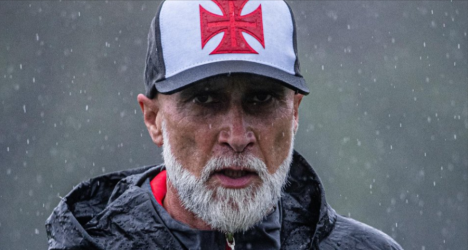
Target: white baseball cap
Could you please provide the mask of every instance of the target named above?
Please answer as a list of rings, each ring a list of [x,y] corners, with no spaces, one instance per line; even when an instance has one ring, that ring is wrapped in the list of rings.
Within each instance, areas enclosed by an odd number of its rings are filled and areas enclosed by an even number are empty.
[[[152,99],[157,93],[170,94],[176,92],[189,85],[206,78],[218,75],[237,73],[246,73],[260,75],[278,80],[301,94],[308,94],[309,90],[299,70],[299,61],[297,53],[296,32],[293,14],[287,3],[281,0],[166,0],[161,4],[158,12],[152,22],[148,38],[148,48],[145,73],[146,95]]]

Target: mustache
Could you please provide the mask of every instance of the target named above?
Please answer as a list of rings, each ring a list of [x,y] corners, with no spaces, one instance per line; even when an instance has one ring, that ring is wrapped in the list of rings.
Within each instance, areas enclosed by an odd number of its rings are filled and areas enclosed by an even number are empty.
[[[267,166],[263,160],[257,157],[250,155],[236,155],[234,156],[220,156],[211,158],[207,163],[204,168],[202,172],[201,177],[202,181],[207,181],[213,173],[223,170],[228,169],[253,172],[257,174],[262,178],[268,174]]]

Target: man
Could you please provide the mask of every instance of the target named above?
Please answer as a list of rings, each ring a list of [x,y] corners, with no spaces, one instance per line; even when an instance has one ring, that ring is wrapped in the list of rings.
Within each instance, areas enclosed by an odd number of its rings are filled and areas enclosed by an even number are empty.
[[[215,0],[209,1],[174,1],[164,2],[152,23],[149,36],[149,45],[146,66],[146,95],[139,94],[138,99],[150,137],[156,145],[163,148],[164,164],[105,175],[81,184],[62,200],[46,223],[50,249],[402,249],[391,238],[376,229],[337,214],[327,205],[320,180],[306,160],[293,150],[294,136],[298,128],[298,110],[302,99],[309,91],[300,73],[296,48],[294,20],[287,4],[282,1]]]

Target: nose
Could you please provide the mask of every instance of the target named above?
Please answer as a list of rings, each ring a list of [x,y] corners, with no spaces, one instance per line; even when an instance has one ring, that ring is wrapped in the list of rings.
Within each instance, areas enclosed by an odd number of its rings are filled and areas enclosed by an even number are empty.
[[[239,153],[243,152],[250,147],[253,146],[256,141],[256,139],[252,128],[246,120],[246,116],[241,107],[231,107],[223,118],[223,128],[219,135],[218,142],[231,148],[234,152]]]

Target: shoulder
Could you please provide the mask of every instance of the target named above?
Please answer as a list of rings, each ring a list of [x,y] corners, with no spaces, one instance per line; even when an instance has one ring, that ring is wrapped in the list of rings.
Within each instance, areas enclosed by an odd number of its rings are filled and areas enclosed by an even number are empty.
[[[398,250],[402,249],[400,245],[389,236],[381,231],[370,226],[350,218],[347,218],[340,215],[337,215],[333,230],[330,233],[320,244],[320,249],[353,249],[394,250]]]
[[[156,174],[161,170],[161,166],[151,166],[112,173],[100,176],[81,183],[62,199],[46,221],[46,229],[49,240],[49,249],[108,249],[112,246],[129,242],[121,240],[111,241],[115,238],[126,238],[121,235],[133,231],[141,231],[146,233],[137,235],[143,238],[147,237],[145,228],[137,227],[128,230],[127,226],[135,226],[132,219],[140,219],[141,213],[134,212],[145,205],[147,212],[151,210],[151,202],[148,203],[149,189],[140,187],[143,181]],[[124,247],[128,249],[141,249],[141,247]]]

